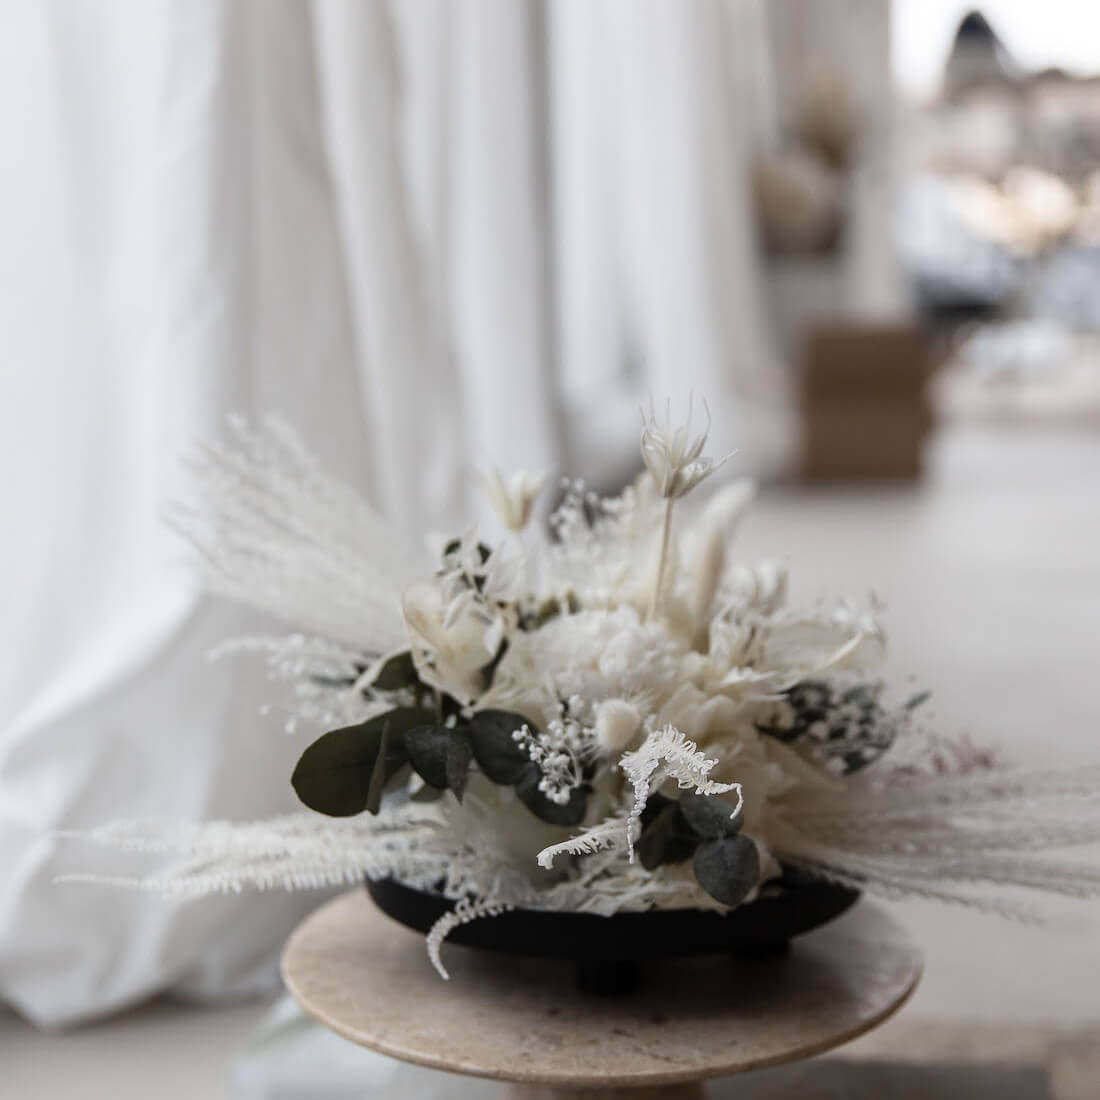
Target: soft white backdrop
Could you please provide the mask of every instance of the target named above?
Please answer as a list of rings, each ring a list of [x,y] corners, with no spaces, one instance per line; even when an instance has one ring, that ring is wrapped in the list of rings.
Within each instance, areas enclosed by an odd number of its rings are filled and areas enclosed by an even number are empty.
[[[791,446],[790,425],[760,312],[744,172],[758,47],[752,0],[541,5],[492,0],[257,4],[241,0],[19,0],[6,6],[0,50],[0,139],[8,153],[0,185],[0,325],[5,351],[0,393],[3,659],[0,670],[0,997],[44,1025],[81,1019],[166,988],[205,996],[255,988],[272,980],[271,953],[312,898],[234,898],[175,909],[143,897],[51,882],[60,870],[118,868],[120,858],[56,841],[50,832],[125,816],[252,817],[290,807],[287,773],[300,746],[257,712],[265,688],[256,669],[203,660],[212,642],[256,625],[247,615],[202,597],[182,549],[160,524],[162,507],[188,491],[179,460],[231,412],[283,411],[319,453],[408,532],[447,526],[463,513],[471,469],[491,461],[622,475],[631,465],[637,402],[647,391],[708,394],[716,413],[716,448],[741,447],[741,468],[775,468]]]

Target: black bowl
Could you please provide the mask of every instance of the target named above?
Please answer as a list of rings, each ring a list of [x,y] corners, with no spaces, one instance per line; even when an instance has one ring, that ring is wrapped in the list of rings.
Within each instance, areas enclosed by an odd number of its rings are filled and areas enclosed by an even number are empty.
[[[756,900],[725,912],[691,909],[673,909],[618,913],[609,917],[586,913],[518,909],[458,926],[448,935],[448,942],[498,952],[572,961],[577,964],[578,983],[585,991],[607,993],[625,992],[638,986],[640,960],[723,953],[743,957],[759,957],[784,952],[791,938],[811,930],[839,916],[859,898],[859,892],[791,869],[768,887]],[[379,909],[398,922],[425,934],[438,919],[454,909],[454,903],[437,894],[413,889],[390,879],[366,882],[368,892]]]

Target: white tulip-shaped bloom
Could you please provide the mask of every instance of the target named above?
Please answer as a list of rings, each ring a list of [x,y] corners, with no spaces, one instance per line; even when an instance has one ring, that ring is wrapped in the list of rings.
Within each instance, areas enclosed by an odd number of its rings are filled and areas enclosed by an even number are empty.
[[[709,410],[704,402],[706,424],[702,431],[692,435],[693,410],[690,401],[686,422],[673,426],[671,414],[671,403],[666,403],[664,422],[659,421],[651,401],[649,416],[642,412],[643,429],[640,446],[643,460],[653,478],[658,494],[667,499],[675,499],[683,496],[723,465],[729,456],[717,461],[702,454],[711,426]]]
[[[530,518],[533,506],[547,479],[547,472],[516,471],[506,478],[494,467],[484,475],[486,493],[493,509],[504,526],[515,533],[525,528]]]

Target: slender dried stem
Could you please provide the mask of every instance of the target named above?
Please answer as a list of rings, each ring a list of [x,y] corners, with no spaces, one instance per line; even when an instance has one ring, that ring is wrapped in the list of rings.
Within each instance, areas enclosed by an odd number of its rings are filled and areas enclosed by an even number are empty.
[[[651,619],[656,615],[660,607],[661,596],[670,540],[672,511],[675,498],[669,497],[666,501],[663,521],[661,545],[657,571],[647,617]]]

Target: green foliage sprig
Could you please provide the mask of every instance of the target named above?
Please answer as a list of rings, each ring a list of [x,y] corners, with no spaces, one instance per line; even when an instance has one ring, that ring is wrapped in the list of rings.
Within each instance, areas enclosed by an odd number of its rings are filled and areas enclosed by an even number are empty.
[[[676,801],[659,794],[651,795],[642,817],[642,831],[636,847],[643,866],[651,870],[664,863],[679,863],[691,858],[696,881],[715,899],[731,907],[740,904],[755,885],[759,876],[759,858],[755,843],[739,833],[743,815],[739,812],[731,818],[729,804],[717,798],[689,792]]]
[[[328,816],[351,816],[366,811],[376,815],[384,792],[402,775],[406,765],[426,783],[423,800],[449,789],[460,802],[465,792],[470,768],[475,763],[491,782],[513,787],[520,800],[541,820],[561,826],[575,826],[585,818],[587,787],[577,787],[564,805],[553,802],[538,788],[543,773],[511,735],[521,727],[532,725],[523,715],[497,710],[483,710],[464,717],[456,701],[440,694],[438,710],[417,706],[399,706],[358,724],[329,731],[306,749],[292,773],[292,786],[304,804]],[[400,653],[385,663],[369,687],[374,695],[412,690],[418,698],[427,690],[418,677],[410,653]]]
[[[891,747],[905,717],[928,699],[929,693],[923,692],[913,696],[895,711],[888,711],[881,701],[883,684],[862,682],[842,689],[824,680],[808,679],[795,684],[784,693],[782,704],[787,721],[756,724],[759,732],[808,751],[813,758],[827,766],[833,763],[842,774],[851,774],[873,763]]]

